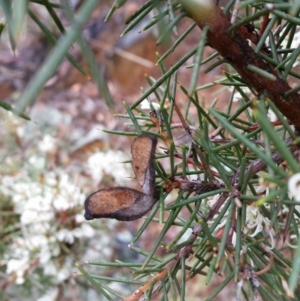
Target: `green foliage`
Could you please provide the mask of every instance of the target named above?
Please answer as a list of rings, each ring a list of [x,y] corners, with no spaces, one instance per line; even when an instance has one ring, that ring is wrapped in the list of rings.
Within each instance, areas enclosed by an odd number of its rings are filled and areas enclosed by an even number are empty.
[[[117,135],[138,135],[142,133],[154,133],[161,139],[161,146],[156,153],[156,183],[160,190],[159,200],[133,239],[129,248],[144,257],[142,264],[124,262],[110,263],[90,263],[105,267],[130,268],[134,279],[145,279],[142,285],[136,285],[136,291],[124,300],[149,300],[158,294],[160,300],[184,300],[189,297],[187,287],[194,277],[202,278],[207,284],[222,275],[219,286],[213,288],[212,293],[205,295],[205,300],[214,300],[219,293],[235,284],[235,289],[229,298],[237,300],[254,300],[259,293],[263,300],[288,300],[299,295],[299,217],[299,184],[292,184],[292,175],[298,179],[300,171],[296,136],[293,129],[272,101],[264,95],[258,95],[231,67],[224,59],[217,61],[218,52],[204,59],[205,38],[210,26],[204,28],[199,38],[199,44],[168,69],[163,62],[192,34],[197,35],[194,23],[178,38],[176,38],[177,27],[186,15],[175,2],[148,1],[128,18],[128,25],[121,35],[125,34],[150,13],[155,12],[146,29],[156,26],[161,30],[157,42],[171,36],[173,41],[170,49],[157,59],[163,73],[159,79],[147,78],[150,86],[131,106],[125,105],[128,115],[120,114],[119,117],[131,119],[132,132],[111,132]],[[251,42],[255,52],[266,61],[275,66],[279,77],[294,82],[299,78],[299,7],[298,2],[278,1],[274,3],[252,1],[230,2],[224,8],[224,12],[236,14],[236,19],[230,32],[243,25],[254,25],[248,33],[260,38]],[[149,250],[142,250],[135,246],[147,228],[151,228],[152,223],[159,223],[161,231]],[[217,98],[209,107],[200,97],[204,90],[221,85],[219,95],[230,92],[228,100],[219,104]],[[199,69],[207,73],[223,64],[223,76],[211,83],[199,86]],[[106,293],[114,294],[102,280],[87,273],[83,266],[78,264],[79,270],[110,300]],[[177,84],[177,71],[183,68],[193,68],[188,87]],[[262,69],[248,65],[251,71],[272,80],[274,76]],[[188,143],[184,143],[176,137],[179,128],[188,138]],[[139,106],[148,102],[151,110],[151,116]],[[162,245],[166,251],[164,257],[156,255]],[[171,241],[166,234],[179,228]],[[184,102],[176,102],[180,94],[184,96]],[[297,86],[287,93],[294,93],[300,90]],[[192,58],[195,62],[187,67],[187,61]],[[109,16],[119,7],[114,4]],[[178,194],[174,198],[174,188],[179,188]],[[108,281],[118,281],[113,277]]]
[[[133,136],[150,133],[154,134],[161,140],[156,152],[156,185],[159,191],[158,200],[131,241],[129,249],[139,255],[139,260],[129,261],[75,263],[79,271],[107,300],[113,300],[131,295],[124,300],[150,300],[158,297],[162,300],[188,300],[190,285],[207,284],[213,287],[208,293],[200,295],[207,300],[215,300],[221,291],[227,292],[229,300],[254,300],[258,294],[265,300],[299,300],[299,266],[300,254],[299,225],[300,221],[299,192],[300,170],[297,132],[267,95],[259,94],[236,72],[225,58],[221,58],[217,52],[206,56],[207,37],[210,32],[209,24],[200,33],[193,21],[178,38],[177,33],[188,15],[176,1],[149,0],[128,17],[122,35],[126,34],[149,15],[155,13],[144,29],[158,28],[157,44],[172,42],[170,48],[156,59],[162,73],[158,79],[146,76],[149,86],[132,105],[124,104],[127,114],[117,115],[127,121],[131,131],[110,132],[116,135]],[[24,19],[27,14],[55,46],[33,77],[19,99],[16,107],[0,102],[1,107],[25,119],[30,118],[22,112],[29,106],[65,56],[83,74],[94,78],[99,90],[111,107],[112,101],[102,76],[97,69],[94,58],[81,33],[81,27],[89,18],[98,1],[94,0],[85,1],[75,17],[68,1],[63,0],[58,4],[47,1],[11,1],[0,0],[0,4],[6,19],[12,50],[16,49]],[[256,54],[274,67],[279,78],[293,84],[292,89],[284,93],[284,99],[300,90],[295,81],[300,78],[299,67],[299,1],[292,2],[280,1],[272,2],[250,0],[246,1],[229,1],[223,9],[226,14],[236,16],[229,31],[222,34],[231,34],[243,25]],[[30,2],[34,2],[45,7],[62,36],[58,38],[30,8]],[[165,62],[191,35],[198,36],[198,42],[168,69]],[[160,232],[148,249],[140,247],[138,242],[154,224],[159,224]],[[91,70],[86,71],[67,50],[77,40]],[[211,82],[199,85],[199,72],[208,73],[222,65],[223,74]],[[274,75],[253,65],[246,65],[247,70],[273,81]],[[1,206],[1,218],[7,225],[7,212],[11,213],[14,224],[18,224],[18,216],[14,216],[8,199],[8,207]],[[185,68],[192,69],[187,84],[178,84],[179,72]],[[72,24],[69,30],[65,29],[56,11],[62,9]],[[122,9],[130,2],[116,0],[108,14],[106,22],[117,9]],[[66,193],[66,189],[59,184],[64,172],[53,178],[55,193]],[[126,284],[127,293],[118,292],[110,287],[111,282]],[[113,268],[122,272],[126,269],[122,278],[117,274],[101,275]],[[61,252],[67,250],[66,242],[56,240]],[[78,211],[76,207],[69,222],[72,227]],[[86,270],[97,265],[97,276]],[[17,196],[13,188],[8,194],[11,199]],[[39,176],[33,184],[41,190]],[[14,236],[19,235],[20,229],[15,228]],[[219,87],[219,91],[212,93],[210,89]],[[7,239],[5,230],[0,237]],[[213,100],[203,97],[212,94]],[[23,181],[31,181],[21,174]],[[220,280],[214,287],[213,279]],[[24,245],[29,242],[23,237]],[[128,277],[128,268],[132,276]]]

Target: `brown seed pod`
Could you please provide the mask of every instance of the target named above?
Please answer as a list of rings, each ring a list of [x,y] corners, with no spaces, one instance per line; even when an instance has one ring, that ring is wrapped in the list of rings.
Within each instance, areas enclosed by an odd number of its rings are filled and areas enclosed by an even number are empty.
[[[133,141],[131,149],[133,170],[138,180],[142,187],[143,193],[134,189],[123,187],[118,187],[103,189],[101,189],[91,194],[85,201],[85,219],[90,220],[96,218],[114,218],[123,221],[129,221],[137,219],[149,212],[157,200],[154,196],[155,190],[155,178],[154,159],[157,140],[156,136],[143,135],[139,136]]]
[[[148,196],[143,193],[136,190],[124,187],[115,187],[113,188],[101,189],[93,193],[86,199],[85,204],[85,219],[90,220],[96,218],[114,218],[118,220],[125,221],[129,221],[134,220],[139,218],[148,212],[153,206],[156,201],[152,196]]]
[[[131,147],[132,161],[133,170],[139,183],[141,184],[143,192],[147,195],[153,195],[155,190],[155,172],[154,165],[155,151],[157,142],[157,138],[154,136],[144,134],[146,135],[141,135],[135,138],[133,142]]]

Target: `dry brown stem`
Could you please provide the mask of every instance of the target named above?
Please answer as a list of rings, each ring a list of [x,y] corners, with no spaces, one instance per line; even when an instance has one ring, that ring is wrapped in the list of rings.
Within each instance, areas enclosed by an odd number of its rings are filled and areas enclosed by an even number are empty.
[[[258,96],[263,94],[272,100],[279,109],[295,126],[297,130],[300,130],[300,96],[295,92],[288,97],[284,98],[284,94],[291,89],[287,82],[279,77],[274,67],[262,59],[249,45],[248,41],[240,34],[239,29],[229,33],[229,29],[232,25],[229,19],[219,7],[210,2],[202,0],[186,0],[180,1],[184,9],[188,12],[191,17],[201,29],[205,26],[209,25],[211,29],[207,35],[207,40],[211,47],[217,50],[234,68],[240,75],[245,82],[257,92]],[[272,80],[247,69],[251,65],[263,70],[274,76]]]
[[[149,279],[144,285],[140,287],[131,295],[122,300],[125,301],[138,301],[144,294],[154,283],[158,283],[164,279],[168,275],[168,271],[170,270],[177,264],[178,260],[176,259],[174,259],[164,267],[162,271],[158,273],[154,276]]]

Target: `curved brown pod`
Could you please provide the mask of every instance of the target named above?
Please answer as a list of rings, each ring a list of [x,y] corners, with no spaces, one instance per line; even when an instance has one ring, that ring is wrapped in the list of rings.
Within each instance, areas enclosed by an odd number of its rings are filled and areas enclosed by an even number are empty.
[[[150,211],[156,201],[152,196],[148,196],[143,193],[138,191],[134,189],[123,187],[115,187],[113,188],[101,189],[93,193],[86,199],[85,204],[85,219],[90,220],[96,218],[112,218],[123,221],[129,221],[137,219],[141,217]]]
[[[155,151],[157,143],[157,138],[152,135],[148,135],[144,134],[136,137],[131,146],[132,162],[133,170],[135,174],[137,179],[142,187],[143,192],[147,195],[153,195],[155,190],[155,170],[154,165]]]
[[[133,141],[131,149],[132,157],[132,166],[137,179],[141,185],[143,192],[137,191],[137,190],[125,187],[118,187],[101,189],[91,194],[85,201],[85,219],[90,220],[96,218],[114,218],[123,221],[129,221],[137,219],[149,212],[158,199],[154,199],[155,185],[155,170],[154,166],[155,150],[157,142],[157,137],[150,135],[140,135]]]

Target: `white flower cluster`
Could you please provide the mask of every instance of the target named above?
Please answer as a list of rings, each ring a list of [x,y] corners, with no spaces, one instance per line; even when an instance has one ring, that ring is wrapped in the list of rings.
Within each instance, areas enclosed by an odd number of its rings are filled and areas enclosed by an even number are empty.
[[[121,151],[110,151],[104,152],[98,152],[90,156],[88,160],[88,170],[92,177],[96,182],[100,182],[105,174],[110,175],[114,178],[116,185],[128,185],[130,179],[129,177],[132,169],[130,164],[123,164],[124,161],[128,160],[128,156],[127,156]]]
[[[255,237],[258,233],[263,232],[264,226],[269,229],[270,225],[270,220],[261,213],[259,208],[254,203],[252,204],[247,206],[246,215],[246,228],[250,231],[254,233],[250,234],[247,234],[251,237]],[[221,221],[216,228],[214,232],[216,234],[224,227],[227,221],[228,217],[228,213],[226,213]],[[215,203],[219,199],[220,195],[219,194],[209,198],[209,203],[208,201],[209,208],[212,208]],[[232,244],[235,245],[235,241],[236,237],[235,232],[232,238]],[[207,223],[212,224],[213,222],[214,221],[210,221]],[[220,209],[220,211],[221,211],[224,205],[222,205]]]
[[[12,218],[10,226],[13,230],[9,238],[10,243],[0,257],[0,265],[6,267],[7,278],[11,282],[21,285],[27,280],[38,275],[49,276],[51,283],[54,287],[72,276],[73,263],[71,254],[67,249],[79,239],[89,238],[95,236],[95,230],[83,218],[83,204],[86,196],[80,190],[80,185],[76,186],[70,176],[62,169],[57,167],[51,171],[47,168],[58,148],[58,139],[49,134],[40,135],[39,131],[35,129],[29,132],[41,138],[35,149],[33,144],[24,155],[22,169],[16,165],[20,162],[19,156],[15,161],[13,156],[5,158],[4,166],[7,170],[12,171],[9,176],[4,173],[0,174],[0,183],[1,193],[9,199],[13,207],[12,216],[18,218]],[[112,176],[118,185],[127,184],[132,169],[130,165],[120,163],[129,159],[121,150],[95,153],[89,158],[87,172],[91,174],[94,180],[100,181],[104,175]],[[32,142],[30,136],[26,134],[27,131],[18,118],[13,125],[20,139],[26,139],[26,143]],[[89,250],[88,248],[84,250],[85,255]],[[78,247],[73,248],[78,251]]]
[[[254,237],[260,232],[262,232],[263,228],[264,225],[268,227],[269,227],[270,223],[270,220],[262,214],[261,213],[258,207],[253,203],[247,207],[246,220],[246,225],[248,229],[254,229],[254,232],[248,236]]]
[[[73,244],[76,238],[91,237],[94,233],[93,228],[87,224],[83,223],[82,208],[84,197],[80,190],[71,180],[67,174],[48,172],[46,176],[41,182],[32,182],[32,179],[23,174],[19,177],[2,177],[2,185],[6,195],[10,196],[13,203],[15,212],[20,214],[20,233],[13,238],[10,246],[4,254],[2,262],[7,266],[6,273],[14,278],[17,284],[22,284],[32,269],[39,268],[43,270],[43,274],[52,276],[57,283],[60,283],[69,277],[73,263],[70,257],[65,256],[63,262],[56,259],[62,255],[63,251],[62,245]]]
[[[70,116],[48,107],[44,109],[38,108],[32,110],[30,115],[36,122],[25,122],[8,111],[0,121],[0,132],[7,139],[9,148],[2,148],[0,155],[2,162],[0,176],[0,183],[1,197],[5,206],[4,214],[0,214],[0,222],[4,221],[6,234],[4,243],[8,242],[0,256],[0,266],[6,274],[6,281],[9,285],[10,291],[14,294],[15,285],[21,285],[31,289],[32,283],[39,284],[38,291],[44,291],[44,296],[33,298],[38,301],[55,300],[61,292],[62,284],[67,280],[72,280],[74,268],[73,258],[102,259],[106,260],[112,256],[111,231],[95,231],[83,217],[83,203],[87,195],[82,193],[79,187],[83,187],[87,180],[85,179],[76,185],[68,171],[82,175],[90,174],[96,186],[106,175],[114,179],[116,185],[129,186],[131,181],[130,177],[133,173],[131,165],[122,163],[131,157],[120,151],[97,152],[89,157],[87,162],[71,161],[72,148],[79,149],[91,142],[101,140],[106,145],[109,139],[99,129],[99,125],[95,126],[89,135],[84,135],[82,128],[78,129],[72,127],[72,131],[66,139],[58,134],[56,125],[68,125],[72,120]],[[105,227],[113,230],[116,226],[116,220],[109,220]],[[97,241],[101,240],[101,245],[87,238],[96,237]],[[56,166],[56,162],[62,162],[63,167]],[[35,288],[31,292],[37,294]]]

